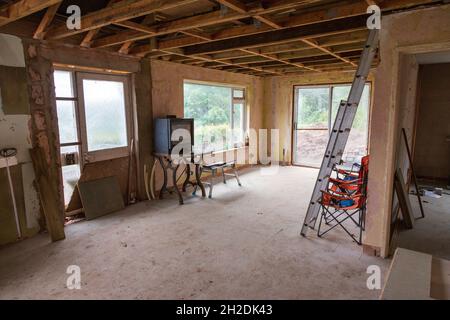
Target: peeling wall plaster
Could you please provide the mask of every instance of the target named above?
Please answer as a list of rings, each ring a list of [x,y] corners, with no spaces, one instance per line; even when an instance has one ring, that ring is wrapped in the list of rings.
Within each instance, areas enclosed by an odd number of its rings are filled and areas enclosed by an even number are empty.
[[[0,148],[12,147],[17,148],[18,152],[17,156],[22,172],[22,178],[23,190],[14,190],[18,194],[22,193],[25,209],[25,213],[26,221],[21,221],[22,226],[26,225],[29,230],[25,230],[24,234],[29,236],[37,232],[39,226],[38,221],[40,214],[40,207],[37,193],[33,185],[33,182],[35,178],[34,171],[29,153],[31,146],[29,127],[30,115],[5,115],[2,108],[1,95],[0,96]],[[25,65],[22,42],[19,38],[12,36],[0,34],[0,65],[14,67],[24,67]],[[10,219],[14,213],[4,212],[1,215],[5,215],[4,219]],[[12,242],[16,239],[12,238],[7,242]],[[0,209],[5,209],[1,205]]]

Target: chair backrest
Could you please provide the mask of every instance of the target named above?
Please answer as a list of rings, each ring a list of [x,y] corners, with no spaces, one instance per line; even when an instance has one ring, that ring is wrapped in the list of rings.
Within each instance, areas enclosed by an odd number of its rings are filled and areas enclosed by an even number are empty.
[[[369,167],[369,162],[370,156],[368,155],[361,159],[361,165],[359,174],[359,178],[362,179],[367,175]]]
[[[370,156],[368,155],[364,157],[363,157],[361,161],[361,165],[360,178],[362,182],[361,189],[361,195],[362,193],[365,197],[367,194],[368,175],[369,171],[369,164]]]

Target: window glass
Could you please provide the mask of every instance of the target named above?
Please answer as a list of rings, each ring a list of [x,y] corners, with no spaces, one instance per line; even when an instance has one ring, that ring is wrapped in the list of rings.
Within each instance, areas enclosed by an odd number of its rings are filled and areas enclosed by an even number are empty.
[[[242,89],[234,89],[233,92],[233,97],[239,99],[243,99],[244,97],[244,90]]]
[[[78,141],[77,127],[75,109],[75,103],[72,101],[58,100],[56,101],[57,107],[58,123],[60,139],[60,143],[63,144],[70,143],[74,143]]]
[[[296,164],[319,167],[323,158],[329,138],[329,135],[333,126],[341,100],[347,100],[352,85],[328,85],[328,86],[304,88],[296,88],[296,93],[298,102],[296,119],[297,121],[297,129],[294,136],[296,143],[294,157]],[[370,104],[370,85],[366,84],[361,100],[346,147],[343,157],[343,160],[350,163],[359,162],[367,153]]]
[[[86,121],[88,151],[95,151],[123,147],[127,147],[127,131],[125,107],[125,97],[124,86],[122,82],[111,81],[89,80],[84,79],[83,82],[84,104]]]
[[[193,118],[195,123],[194,134],[195,152],[201,152],[220,151],[233,148],[243,143],[244,135],[244,102],[233,104],[233,99],[236,95],[244,97],[245,95],[244,90],[237,90],[230,87],[209,85],[190,83],[184,83],[184,116],[187,118]]]
[[[55,91],[57,99],[58,98],[72,98],[74,97],[74,93],[72,79],[72,73],[68,71],[55,70],[54,75]]]
[[[314,128],[328,128],[329,110],[329,88],[300,88],[298,91],[298,103],[297,126],[299,129]]]
[[[237,103],[233,104],[233,144],[238,145],[242,143],[244,139],[244,104],[240,103]]]
[[[366,84],[353,124],[346,147],[343,158],[344,162],[359,162],[361,158],[367,154],[368,139],[368,135],[370,100],[370,85]],[[347,100],[351,88],[350,84],[345,86],[333,86],[332,123],[333,126],[341,100]]]

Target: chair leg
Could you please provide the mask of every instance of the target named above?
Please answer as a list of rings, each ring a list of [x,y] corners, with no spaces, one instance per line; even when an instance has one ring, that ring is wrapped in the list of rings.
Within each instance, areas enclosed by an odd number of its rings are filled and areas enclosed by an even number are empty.
[[[215,175],[215,170],[213,170],[212,172],[211,170],[210,181],[210,185],[209,196],[210,200],[212,198],[213,186],[213,179]]]
[[[235,166],[233,166],[233,168],[234,174],[239,186],[242,186],[242,184],[241,184],[239,176],[237,170]]]
[[[320,213],[320,217],[318,229],[317,233],[318,237],[321,237],[322,235],[320,233],[323,217],[325,213],[325,209],[324,211],[323,207]]]

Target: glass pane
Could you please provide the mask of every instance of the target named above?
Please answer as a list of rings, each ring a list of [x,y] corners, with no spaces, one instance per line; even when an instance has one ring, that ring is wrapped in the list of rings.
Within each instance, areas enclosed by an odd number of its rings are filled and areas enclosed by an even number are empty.
[[[74,97],[74,93],[72,79],[72,73],[68,71],[55,70],[54,74],[55,90],[56,97],[59,98],[72,98]]]
[[[329,87],[324,88],[304,88],[298,89],[298,112],[297,116],[298,128],[317,128],[328,129],[329,109]]]
[[[78,142],[77,126],[75,110],[75,103],[72,101],[65,101],[57,100],[57,110],[60,141],[61,144]]]
[[[344,161],[352,163],[359,162],[363,156],[367,155],[368,139],[368,134],[370,102],[370,85],[366,84],[359,107],[356,115],[343,158]],[[333,119],[335,119],[341,100],[347,100],[351,86],[338,86],[333,88],[333,108],[332,113]]]
[[[244,142],[244,112],[243,114],[244,109],[244,105],[242,104],[234,104],[233,107],[233,142],[236,144],[240,144]]]
[[[229,137],[231,128],[232,89],[227,87],[203,85],[188,83],[184,83],[184,116],[187,118],[193,118],[195,123],[194,128],[195,135],[194,140],[195,145],[193,149],[197,152],[202,152],[219,151],[229,149],[233,147],[233,143]]]
[[[329,136],[328,130],[296,130],[297,137],[297,145],[295,158],[296,160],[296,164],[314,167],[320,167],[323,159],[327,144],[328,144]]]
[[[127,147],[127,128],[125,108],[125,99],[124,86],[122,82],[93,80],[83,80],[83,87],[85,108],[88,151],[95,151],[123,147]]]
[[[233,97],[236,98],[240,99],[244,98],[244,90],[240,89],[234,89],[233,92]]]

